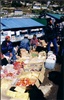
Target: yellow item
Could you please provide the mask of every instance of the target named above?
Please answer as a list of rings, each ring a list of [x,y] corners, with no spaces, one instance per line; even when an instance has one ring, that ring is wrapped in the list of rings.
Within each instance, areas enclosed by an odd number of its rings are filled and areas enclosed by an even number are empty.
[[[17,99],[19,100],[20,97],[22,100],[28,100],[29,96],[29,94],[27,93],[23,93],[15,92],[8,90],[6,93],[7,96],[15,98],[19,98]]]
[[[16,86],[15,90],[20,93],[24,93],[26,89],[25,87]]]

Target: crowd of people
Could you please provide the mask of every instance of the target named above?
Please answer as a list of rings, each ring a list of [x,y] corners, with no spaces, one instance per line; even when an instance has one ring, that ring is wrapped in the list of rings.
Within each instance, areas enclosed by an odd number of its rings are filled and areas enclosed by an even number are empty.
[[[35,34],[32,39],[29,41],[28,36],[29,35],[25,35],[24,38],[25,39],[22,39],[19,46],[15,47],[14,48],[13,44],[10,39],[10,36],[6,36],[4,41],[2,43],[1,48],[1,52],[0,56],[1,60],[1,65],[5,65],[9,63],[13,63],[17,58],[16,55],[20,56],[20,49],[26,49],[29,53],[31,48],[30,47],[30,46],[35,47],[37,47],[38,43],[38,40]]]
[[[14,46],[13,48],[13,44],[10,39],[10,36],[6,36],[4,41],[2,42],[1,49],[1,55],[0,56],[2,65],[5,64],[4,61],[6,62],[7,65],[8,61],[7,62],[4,60],[2,59],[7,58],[8,59],[9,57],[9,61],[12,61],[10,63],[16,60],[17,59],[16,56],[17,53],[20,57],[20,49],[24,49],[23,48],[27,50],[29,53],[31,49],[35,49],[35,51],[37,47],[40,46],[41,46],[42,42],[41,44],[40,38],[39,40],[35,34],[34,34],[32,39],[30,40],[28,39],[28,35],[27,34],[23,37],[25,38],[21,40],[20,45],[16,47],[16,50]],[[59,24],[56,20],[53,24],[53,22],[51,18],[47,21],[47,24],[45,28],[44,27],[45,36],[45,40],[47,44],[47,48],[46,46],[47,52],[50,51],[51,51],[51,46],[50,48],[51,41],[53,43],[54,47],[54,53],[57,57],[59,50],[57,44],[58,44],[57,40],[60,39],[61,36],[62,38],[61,37],[63,43],[64,38],[64,22],[63,18]],[[64,47],[61,47],[60,45],[61,51],[62,54],[64,51]]]
[[[1,63],[0,65],[7,65],[9,63],[14,63],[12,62],[16,61],[17,57],[16,55],[21,56],[20,54],[20,50],[22,49],[26,49],[29,53],[31,49],[32,51],[34,48],[34,50],[38,49],[36,48],[41,49],[37,47],[39,47],[43,44],[41,43],[40,39],[37,38],[37,35],[34,34],[32,39],[30,41],[27,34],[23,37],[25,38],[20,41],[20,45],[15,47],[14,48],[13,44],[10,39],[10,36],[6,36],[4,41],[2,43],[1,47],[1,51],[0,55]],[[47,23],[46,27],[44,28],[45,36],[44,40],[46,41],[47,45],[46,49],[47,53],[49,51],[51,51],[51,47],[50,46],[52,41],[54,47],[54,51],[53,51],[56,56],[60,55],[58,56],[60,56],[60,60],[59,61],[63,60],[64,62],[64,18],[61,18],[60,23],[56,21],[53,23],[51,18],[50,18]],[[61,72],[62,73],[53,72],[49,73],[49,79],[52,80],[53,83],[55,79],[55,84],[57,80],[57,83],[59,86],[57,100],[61,99],[64,100],[62,99],[63,93],[62,91],[63,87],[63,82],[62,84],[64,77],[63,79],[63,75],[64,69],[63,71],[64,67],[64,63],[62,63]],[[58,47],[57,43],[58,45],[59,43],[59,49]],[[31,88],[36,89],[36,87],[32,88],[34,87]],[[41,92],[40,90],[38,93]],[[62,60],[61,58],[62,55]],[[43,96],[42,98],[44,98]]]

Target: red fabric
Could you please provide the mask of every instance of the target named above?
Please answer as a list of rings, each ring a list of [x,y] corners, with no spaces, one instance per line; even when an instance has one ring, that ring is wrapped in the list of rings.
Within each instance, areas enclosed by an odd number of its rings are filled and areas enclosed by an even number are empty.
[[[11,38],[10,37],[10,36],[6,36],[5,39]]]

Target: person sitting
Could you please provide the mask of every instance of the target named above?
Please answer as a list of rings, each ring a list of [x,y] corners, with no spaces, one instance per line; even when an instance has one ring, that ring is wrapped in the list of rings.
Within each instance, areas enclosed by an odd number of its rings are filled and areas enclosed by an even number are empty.
[[[12,60],[16,60],[15,52],[14,49],[13,44],[10,40],[10,36],[6,36],[4,41],[2,42],[1,49],[2,53],[6,56],[11,57]]]
[[[34,33],[33,37],[30,42],[31,46],[36,48],[38,45],[38,40],[35,34]]]
[[[30,48],[30,44],[27,33],[24,37],[25,38],[21,40],[20,45],[20,49],[26,49],[29,53]]]

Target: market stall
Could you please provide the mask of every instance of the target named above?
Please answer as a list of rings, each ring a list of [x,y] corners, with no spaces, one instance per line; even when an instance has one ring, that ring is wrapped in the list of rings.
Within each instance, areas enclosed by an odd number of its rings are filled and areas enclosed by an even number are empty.
[[[43,83],[44,77],[45,72],[44,63],[46,59],[46,53],[47,52],[43,51],[39,53],[35,51],[31,51],[29,54],[26,50],[22,49],[21,51],[22,57],[18,57],[16,61],[12,64],[7,64],[6,66],[2,66],[1,69],[1,100],[21,100],[22,97],[22,100],[30,100],[29,95],[28,91],[27,93],[26,91],[25,93],[27,86],[33,85],[31,86],[36,85],[38,89],[41,83]]]

